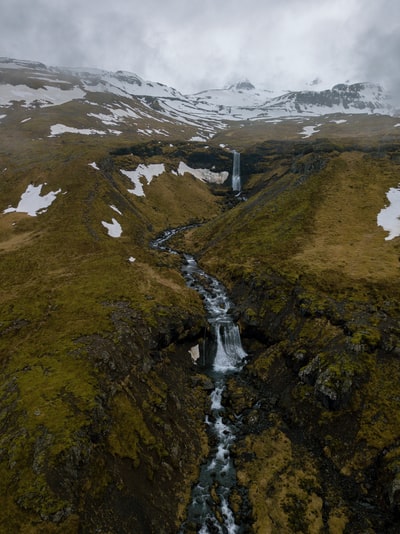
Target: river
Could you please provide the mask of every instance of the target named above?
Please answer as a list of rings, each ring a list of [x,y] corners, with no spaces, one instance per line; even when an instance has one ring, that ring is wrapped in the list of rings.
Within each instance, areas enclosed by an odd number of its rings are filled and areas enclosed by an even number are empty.
[[[215,278],[204,272],[198,265],[194,257],[184,253],[182,271],[187,285],[197,291],[202,296],[212,334],[211,339],[207,344],[204,372],[213,380],[213,388],[210,394],[210,409],[204,420],[209,433],[210,455],[201,466],[199,479],[192,491],[191,502],[187,511],[187,517],[178,534],[184,534],[196,532],[200,534],[240,534],[245,532],[245,527],[235,515],[230,500],[233,491],[236,487],[236,472],[230,452],[231,446],[234,442],[239,421],[233,422],[227,417],[223,401],[227,377],[240,371],[245,362],[246,354],[242,346],[239,330],[231,315],[232,304],[223,285]],[[167,231],[152,243],[153,248],[177,254],[174,250],[166,246],[166,242],[180,231],[187,230],[190,226]]]

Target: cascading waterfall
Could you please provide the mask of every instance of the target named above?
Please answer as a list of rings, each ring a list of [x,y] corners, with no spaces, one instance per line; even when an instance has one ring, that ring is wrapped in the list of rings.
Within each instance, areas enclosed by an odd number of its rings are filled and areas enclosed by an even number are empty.
[[[226,377],[242,368],[246,354],[242,347],[239,330],[230,315],[232,306],[225,289],[219,281],[201,270],[192,256],[184,254],[185,263],[182,268],[187,285],[197,290],[202,297],[213,333],[213,340],[208,351],[206,372],[213,380],[214,388],[210,395],[210,413],[205,419],[211,438],[212,445],[210,455],[206,462],[201,466],[199,480],[192,490],[192,500],[187,511],[187,518],[180,530],[180,534],[195,531],[200,534],[239,534],[244,532],[244,525],[238,524],[230,505],[230,497],[236,485],[236,473],[230,453],[231,446],[235,440],[236,425],[226,418],[222,400],[225,387]],[[163,244],[179,231],[187,229],[187,227],[169,231],[153,243],[153,248],[177,253]]]
[[[240,153],[234,150],[233,153],[233,162],[232,183],[232,190],[235,191],[240,192],[241,190],[240,166]]]
[[[231,303],[223,286],[218,280],[202,271],[198,266],[194,258],[188,254],[184,254],[184,258],[186,262],[182,269],[186,281],[189,286],[195,288],[203,298],[204,305],[208,314],[208,321],[213,329],[215,349],[208,360],[211,360],[214,371],[223,373],[229,371],[236,371],[240,369],[246,354],[242,347],[239,330],[238,326],[234,323],[229,313],[232,308]]]
[[[195,288],[201,294],[208,316],[208,321],[213,331],[213,344],[207,359],[209,363],[208,375],[214,380],[214,388],[210,396],[210,417],[207,416],[205,421],[215,444],[207,461],[201,467],[199,480],[192,492],[192,500],[187,513],[187,519],[180,532],[182,534],[189,531],[195,527],[200,534],[239,534],[243,529],[236,522],[229,500],[232,491],[236,485],[236,473],[230,454],[230,448],[235,439],[235,425],[223,418],[225,410],[222,401],[226,377],[230,373],[239,371],[243,365],[246,354],[242,347],[238,326],[233,321],[229,312],[232,307],[225,289],[220,282],[200,269],[192,256],[184,254],[186,262],[182,269],[188,286]]]

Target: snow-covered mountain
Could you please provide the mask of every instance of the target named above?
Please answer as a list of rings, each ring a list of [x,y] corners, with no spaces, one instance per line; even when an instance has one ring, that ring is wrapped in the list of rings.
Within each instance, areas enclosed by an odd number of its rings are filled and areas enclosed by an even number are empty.
[[[205,90],[188,97],[199,106],[209,107],[218,106],[219,112],[225,113],[231,113],[227,110],[232,107],[235,111],[242,110],[243,114],[245,109],[254,108],[258,108],[273,98],[276,94],[272,91],[265,89],[257,89],[249,80],[243,80],[227,86],[222,89],[215,89]],[[234,112],[233,117],[236,117]]]
[[[278,95],[266,89],[258,89],[246,79],[221,89],[213,89],[190,95],[184,95],[175,89],[157,82],[146,81],[135,74],[121,71],[113,72],[95,69],[48,67],[41,63],[0,57],[0,121],[4,121],[14,110],[24,110],[28,113],[43,108],[68,105],[72,102],[80,107],[80,125],[57,123],[52,125],[49,135],[58,135],[64,132],[107,134],[120,134],[128,128],[136,128],[137,134],[144,136],[155,135],[170,136],[172,130],[180,126],[189,130],[194,140],[206,140],[233,121],[270,121],[301,117],[315,117],[335,113],[380,114],[395,115],[389,99],[381,87],[370,83],[340,84],[322,91],[292,91]],[[27,116],[21,122],[32,118]]]
[[[370,83],[356,83],[351,85],[345,84],[339,84],[329,89],[321,91],[305,91],[289,92],[283,95],[277,97],[266,103],[262,108],[271,113],[275,112],[282,113],[286,112],[290,114],[320,115],[332,113],[369,113],[392,114],[393,110],[388,97],[381,86]]]

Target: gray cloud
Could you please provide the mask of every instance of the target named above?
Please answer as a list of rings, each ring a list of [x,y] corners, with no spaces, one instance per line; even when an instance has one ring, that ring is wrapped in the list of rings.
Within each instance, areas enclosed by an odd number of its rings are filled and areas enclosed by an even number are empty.
[[[368,13],[363,31],[360,36],[357,49],[355,51],[356,63],[366,79],[381,83],[388,90],[392,93],[398,104],[400,104],[400,70],[399,66],[400,58],[400,3],[389,0],[380,0],[378,3],[373,5]]]
[[[397,88],[396,61],[400,47],[398,25],[400,4],[395,0],[282,0],[242,0],[189,2],[185,0],[112,0],[56,0],[5,0],[0,20],[0,55],[37,60],[53,65],[98,67],[110,70],[130,70],[147,79],[163,82],[185,91],[195,91],[210,87],[219,87],[239,77],[247,77],[255,83],[279,89],[304,87],[306,83],[318,77],[328,86],[348,79],[355,81],[371,79]]]

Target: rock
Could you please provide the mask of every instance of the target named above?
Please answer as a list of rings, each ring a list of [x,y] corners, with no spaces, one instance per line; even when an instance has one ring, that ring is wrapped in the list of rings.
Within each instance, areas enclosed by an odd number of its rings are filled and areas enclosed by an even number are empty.
[[[302,382],[309,385],[314,385],[316,381],[320,367],[321,362],[318,356],[309,362],[305,367],[301,368],[298,374],[299,377]]]
[[[317,376],[314,388],[316,396],[322,403],[327,408],[331,410],[336,410],[345,406],[349,400],[351,396],[352,381],[350,377],[345,375],[339,375],[332,369],[328,367]]]
[[[395,508],[398,509],[400,505],[400,473],[396,475],[396,476],[392,481],[389,486],[388,491],[389,501],[391,508]]]

